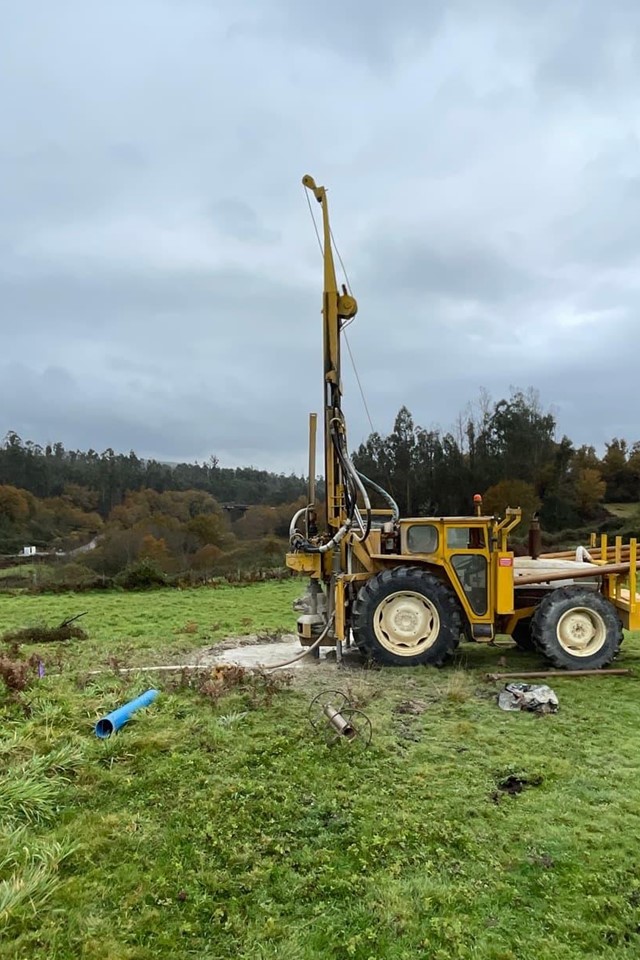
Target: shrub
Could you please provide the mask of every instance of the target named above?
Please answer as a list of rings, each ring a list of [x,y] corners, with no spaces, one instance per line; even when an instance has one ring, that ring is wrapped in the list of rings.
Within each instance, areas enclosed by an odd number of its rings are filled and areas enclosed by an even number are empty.
[[[152,559],[144,558],[129,565],[114,579],[116,584],[126,590],[152,589],[166,585],[167,579],[164,573]]]
[[[62,586],[72,590],[80,588],[90,588],[96,585],[100,579],[97,574],[86,566],[82,564],[71,562],[55,568],[53,575],[53,581],[56,586]]]
[[[193,570],[202,571],[212,570],[215,566],[216,561],[223,555],[223,551],[218,546],[211,544],[207,544],[198,550],[191,558],[191,567]]]
[[[274,538],[265,538],[261,540],[247,541],[217,559],[213,567],[214,576],[237,577],[243,575],[262,573],[284,566],[284,558],[287,548],[287,544]]]

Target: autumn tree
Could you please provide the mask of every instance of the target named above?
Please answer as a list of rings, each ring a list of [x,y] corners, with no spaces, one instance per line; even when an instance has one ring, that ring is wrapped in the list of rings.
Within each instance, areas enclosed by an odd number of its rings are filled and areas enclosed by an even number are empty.
[[[629,502],[634,500],[637,494],[637,488],[634,483],[633,472],[629,467],[628,458],[629,450],[626,440],[615,437],[611,442],[606,444],[606,451],[601,463],[602,476],[606,482],[606,499],[610,502]]]
[[[254,506],[248,508],[244,514],[234,525],[234,531],[240,539],[247,540],[254,540],[269,535],[273,535],[278,519],[276,511],[274,507],[261,506]]]
[[[83,557],[83,563],[100,574],[112,576],[118,573],[138,558],[144,535],[139,530],[131,529],[126,530],[115,528],[107,531],[96,549],[87,553]]]
[[[68,502],[73,506],[85,512],[92,513],[97,510],[99,499],[97,492],[85,486],[73,483],[67,483],[64,487],[62,495],[62,499]]]
[[[519,532],[526,532],[533,516],[540,508],[540,501],[532,484],[521,480],[503,480],[489,488],[483,495],[483,511],[486,515],[504,517],[507,506],[514,508],[520,507],[522,511],[522,518]]]
[[[25,541],[27,537],[30,541],[29,521],[37,502],[30,494],[11,485],[0,485],[0,552],[15,552]]]
[[[211,513],[207,514],[199,514],[188,521],[187,528],[197,539],[199,546],[212,545],[221,548],[227,547],[233,539],[226,520],[221,514]]]
[[[0,518],[14,523],[27,519],[30,512],[30,506],[33,500],[24,490],[18,489],[10,485],[0,485]]]
[[[591,467],[585,467],[578,470],[574,487],[574,493],[577,506],[582,516],[589,518],[594,516],[598,505],[602,502],[606,491],[606,484],[599,470]]]
[[[631,448],[627,462],[628,480],[630,491],[632,495],[631,499],[636,502],[640,500],[640,442],[635,442]]]
[[[138,559],[148,559],[152,561],[165,572],[168,571],[171,565],[171,557],[166,542],[163,538],[154,537],[152,534],[148,534],[143,537],[138,554]]]
[[[208,543],[196,551],[191,558],[190,565],[192,569],[203,572],[212,571],[215,566],[216,561],[223,555],[223,551],[212,543]]]

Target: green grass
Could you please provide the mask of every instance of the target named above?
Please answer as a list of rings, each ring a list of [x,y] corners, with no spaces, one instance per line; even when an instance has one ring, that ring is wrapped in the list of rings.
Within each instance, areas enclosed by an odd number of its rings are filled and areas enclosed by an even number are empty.
[[[54,627],[64,619],[80,613],[87,613],[77,622],[89,633],[89,642],[73,647],[72,664],[76,667],[98,667],[109,663],[111,658],[125,659],[133,665],[171,663],[179,654],[214,642],[230,635],[294,630],[295,621],[290,602],[304,590],[297,580],[284,580],[247,586],[192,589],[186,590],[170,589],[147,592],[101,592],[7,596],[0,594],[0,635],[9,630],[39,623]]]
[[[17,578],[32,581],[35,570],[41,571],[42,565],[26,564],[17,565],[0,569],[0,580]]]
[[[141,594],[0,598],[0,618],[5,630],[37,619],[52,622],[85,609],[89,641],[38,651],[52,669],[64,659],[62,677],[49,676],[16,698],[0,694],[0,958],[143,960],[147,958],[237,958],[241,960],[409,960],[415,958],[493,960],[636,958],[640,950],[640,765],[638,757],[640,687],[637,677],[556,681],[561,711],[550,718],[500,712],[484,675],[503,656],[509,669],[533,667],[537,661],[513,650],[466,646],[459,662],[444,670],[341,671],[330,666],[312,667],[294,687],[275,694],[272,702],[242,687],[216,702],[163,677],[159,699],[116,737],[101,743],[91,733],[95,718],[145,689],[149,680],[106,674],[86,681],[86,667],[115,657],[132,662],[164,661],[226,635],[294,625],[290,605],[301,584],[288,582],[236,588]],[[309,698],[325,687],[349,691],[371,718],[375,732],[370,750],[328,747],[312,731],[306,716]],[[640,637],[628,640],[618,665],[640,666]],[[502,792],[498,785],[511,774],[531,782],[517,797]],[[395,712],[399,702],[411,698],[426,701],[426,712],[415,716]],[[191,621],[199,624],[197,633],[175,633]]]
[[[604,504],[605,508],[612,514],[618,517],[629,519],[636,516],[640,513],[640,503],[608,503]]]

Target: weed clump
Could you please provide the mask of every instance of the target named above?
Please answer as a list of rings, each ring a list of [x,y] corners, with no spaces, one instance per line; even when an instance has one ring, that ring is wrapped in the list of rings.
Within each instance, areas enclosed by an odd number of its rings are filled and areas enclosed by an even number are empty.
[[[473,695],[472,684],[471,680],[466,672],[461,670],[455,670],[448,679],[444,691],[444,698],[450,702],[459,704],[467,702]]]
[[[11,692],[19,692],[25,690],[38,675],[38,670],[40,663],[39,659],[34,655],[27,660],[20,657],[14,648],[12,653],[0,653],[0,678]]]
[[[39,676],[43,675],[44,667],[38,656],[34,654],[28,658],[21,654],[21,647],[26,644],[43,644],[73,640],[87,640],[87,633],[75,623],[84,613],[65,620],[55,627],[38,624],[6,632],[0,637],[0,641],[6,645],[4,651],[0,652],[0,677],[8,690],[16,692],[23,691]]]
[[[0,640],[9,645],[19,646],[23,644],[39,644],[73,640],[87,640],[87,633],[74,622],[79,617],[75,617],[64,621],[56,627],[48,627],[42,624],[38,624],[4,633]]]
[[[270,706],[275,695],[290,686],[293,679],[292,673],[275,672],[258,668],[250,670],[235,664],[217,664],[207,671],[200,674],[185,668],[176,684],[180,686],[191,686],[202,696],[217,704],[222,698],[233,691],[240,690],[246,693],[251,707]]]
[[[238,687],[246,685],[248,678],[248,673],[243,667],[235,665],[220,665],[213,668],[210,672],[199,679],[197,690],[201,695],[211,700],[215,703],[225,694]]]

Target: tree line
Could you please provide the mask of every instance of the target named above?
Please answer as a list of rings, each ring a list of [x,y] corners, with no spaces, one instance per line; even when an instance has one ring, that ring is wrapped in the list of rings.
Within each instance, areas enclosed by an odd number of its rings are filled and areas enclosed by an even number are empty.
[[[468,514],[475,493],[483,494],[486,512],[500,514],[507,505],[522,507],[526,517],[538,512],[543,528],[552,531],[578,527],[606,514],[605,503],[638,503],[640,499],[640,443],[613,437],[600,457],[592,445],[575,446],[567,436],[556,438],[557,423],[552,413],[543,409],[536,391],[513,390],[508,398],[493,402],[485,392],[457,418],[455,428],[446,432],[417,425],[407,407],[400,408],[392,431],[387,437],[373,432],[354,454],[354,463],[360,471],[392,492],[403,516]]]
[[[27,545],[61,554],[58,563],[62,579],[72,586],[91,581],[92,575],[111,579],[137,563],[172,577],[185,573],[202,578],[281,565],[291,516],[303,504],[307,481],[302,477],[275,473],[250,467],[224,469],[213,455],[206,463],[163,463],[109,450],[103,452],[66,450],[62,443],[41,446],[9,432],[0,448],[0,554],[10,558]]]
[[[278,474],[250,467],[236,468],[222,468],[214,455],[205,462],[171,464],[140,458],[132,451],[127,454],[117,453],[110,448],[101,453],[93,451],[66,450],[62,443],[49,444],[43,447],[31,441],[24,441],[11,430],[0,447],[0,482],[25,490],[39,498],[60,497],[68,485],[86,488],[96,495],[94,508],[104,520],[113,508],[119,505],[128,492],[147,489],[160,493],[170,490],[203,490],[222,503],[279,505],[294,500],[304,492],[306,485],[304,478],[293,475]]]
[[[5,571],[0,586],[18,586],[27,570],[17,554],[23,545],[33,545],[46,554],[47,563],[44,567],[36,553],[34,575],[41,586],[73,589],[122,583],[138,587],[173,580],[177,582],[202,582],[218,576],[236,578],[282,566],[291,515],[305,503],[305,498],[277,506],[252,506],[234,520],[209,493],[201,490],[169,490],[160,493],[149,489],[128,492],[104,520],[95,509],[97,495],[86,487],[67,485],[60,497],[40,498],[8,484],[0,484],[0,553]]]
[[[68,451],[59,443],[42,448],[9,432],[0,449],[0,554],[14,554],[27,543],[66,554],[60,563],[75,567],[75,576],[113,578],[140,561],[167,575],[192,574],[198,578],[282,565],[291,515],[306,502],[306,479],[247,468],[222,468],[214,456],[206,463],[168,465],[140,458],[134,453]],[[507,505],[522,507],[526,519],[519,529],[524,536],[529,518],[538,512],[545,531],[575,531],[611,521],[606,504],[637,504],[640,500],[640,443],[613,437],[600,455],[592,445],[575,446],[567,436],[557,437],[555,416],[543,409],[535,392],[512,391],[510,397],[494,402],[484,393],[458,417],[452,430],[420,427],[405,406],[399,410],[391,434],[372,433],[352,455],[358,470],[393,494],[404,516],[469,514],[475,493],[482,493],[486,513],[501,515]],[[232,513],[222,507],[242,503],[246,509]]]

